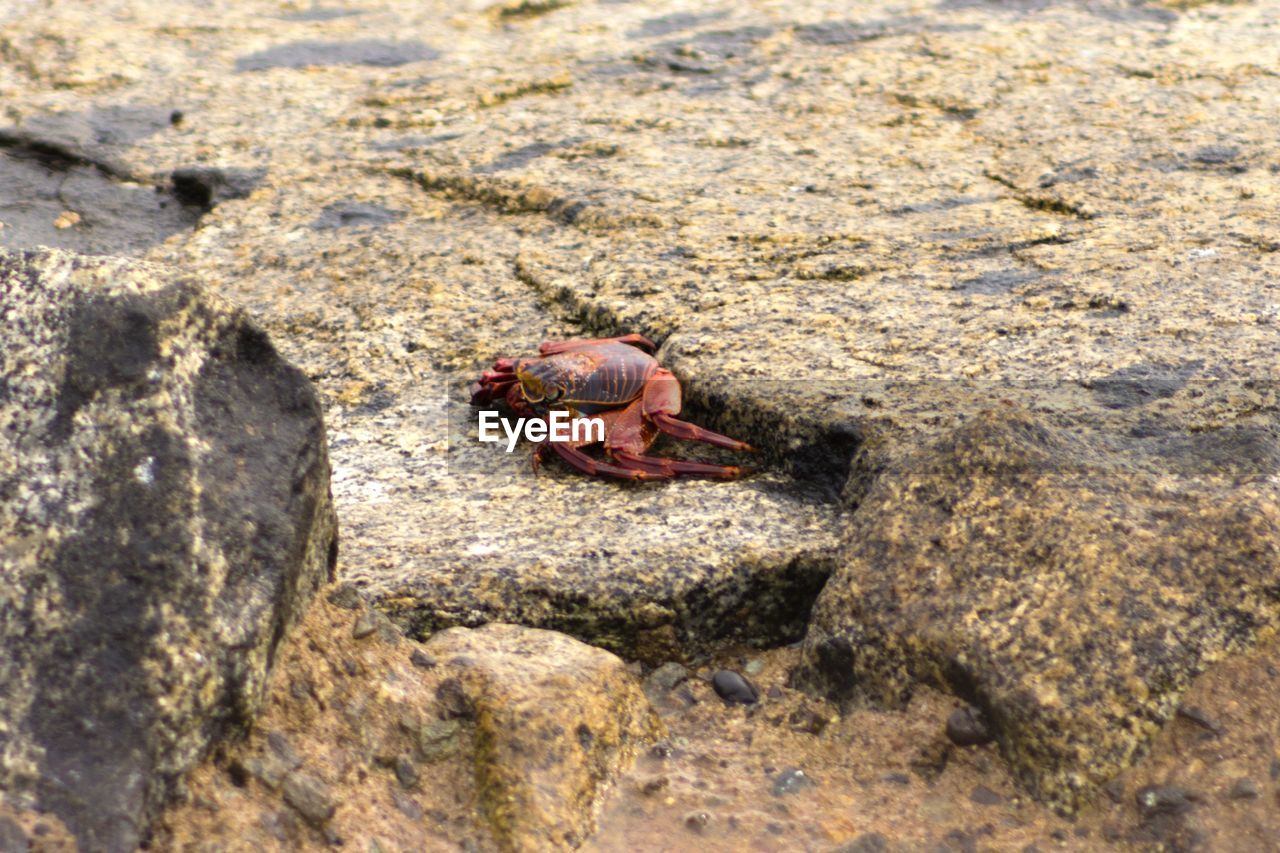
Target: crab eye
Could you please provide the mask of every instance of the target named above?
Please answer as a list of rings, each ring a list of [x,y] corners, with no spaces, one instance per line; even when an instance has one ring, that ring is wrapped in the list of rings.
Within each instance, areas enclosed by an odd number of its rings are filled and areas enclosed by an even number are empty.
[[[563,396],[564,392],[563,388],[554,387],[546,391],[545,398],[545,402],[550,403],[554,403],[560,400]]]

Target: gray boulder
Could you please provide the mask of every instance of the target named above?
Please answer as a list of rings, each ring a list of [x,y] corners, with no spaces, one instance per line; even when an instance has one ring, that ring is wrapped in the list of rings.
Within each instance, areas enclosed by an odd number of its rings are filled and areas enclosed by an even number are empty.
[[[47,250],[0,254],[0,684],[0,798],[15,808],[54,813],[86,850],[131,850],[146,838],[150,821],[213,740],[249,719],[260,700],[277,643],[317,587],[331,575],[336,556],[336,522],[329,495],[329,471],[320,406],[305,376],[280,358],[264,334],[242,313],[203,293],[196,283],[151,265]]]

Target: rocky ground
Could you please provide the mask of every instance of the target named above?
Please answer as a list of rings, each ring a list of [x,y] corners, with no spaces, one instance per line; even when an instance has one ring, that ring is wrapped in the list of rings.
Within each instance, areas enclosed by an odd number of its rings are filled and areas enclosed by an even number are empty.
[[[0,12],[0,249],[43,245],[157,261],[247,310],[320,392],[340,533],[338,580],[280,645],[262,713],[239,737],[223,736],[155,826],[153,846],[210,849],[344,845],[380,849],[527,847],[790,849],[1256,849],[1280,834],[1274,634],[1280,611],[1280,441],[1277,436],[1279,87],[1280,15],[1270,3],[1013,2],[871,3],[511,2],[16,2]],[[478,443],[465,387],[496,356],[530,353],[543,338],[646,333],[684,384],[688,417],[761,446],[765,470],[742,481],[619,486]],[[960,748],[944,734],[949,714],[972,704],[984,714],[994,742]],[[66,828],[20,801],[0,827],[50,846]],[[747,675],[760,701],[727,705],[709,679],[721,668]],[[568,729],[544,718],[568,707],[582,717]],[[547,733],[532,751],[516,734]]]

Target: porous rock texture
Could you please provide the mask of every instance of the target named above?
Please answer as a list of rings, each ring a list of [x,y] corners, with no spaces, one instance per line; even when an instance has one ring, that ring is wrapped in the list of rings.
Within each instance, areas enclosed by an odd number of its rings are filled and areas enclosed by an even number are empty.
[[[56,174],[87,167],[140,204],[135,185],[189,199],[188,176],[236,191],[201,193],[198,226],[178,230],[161,215],[152,238],[121,234],[121,249],[191,271],[259,316],[285,354],[318,383],[331,428],[335,499],[349,535],[341,573],[412,634],[499,620],[556,629],[643,661],[696,661],[727,639],[762,645],[809,637],[800,679],[817,695],[899,700],[912,681],[938,683],[990,706],[1006,755],[1029,789],[1068,809],[1086,801],[1100,779],[1141,752],[1193,673],[1273,626],[1267,536],[1276,472],[1277,204],[1280,21],[1273,3],[1069,2],[714,3],[336,1],[317,7],[267,0],[221,5],[102,0],[54,4],[36,16],[0,10],[2,146],[46,206],[0,208],[6,246],[45,240],[92,248],[109,241],[113,217],[56,208]],[[497,356],[532,353],[541,338],[644,332],[684,385],[689,418],[762,446],[768,470],[746,481],[629,487],[585,478],[554,464],[535,477],[523,455],[478,442],[464,388]],[[1070,577],[1081,613],[1127,576],[1137,607],[1097,605],[1107,618],[1044,621],[985,579],[1001,609],[990,609],[955,582],[932,598],[916,591],[979,570],[975,554],[999,554],[1029,594]],[[978,688],[1003,678],[1062,689],[1059,717],[1075,741],[1042,738],[1049,703],[1005,703]],[[915,465],[961,508],[949,521],[903,496]],[[847,600],[864,583],[875,600],[938,615],[927,645],[920,628]],[[847,666],[814,666],[819,645],[876,630],[880,639]],[[858,541],[868,530],[901,529],[902,544],[872,561]],[[1190,566],[1212,566],[1245,586],[1218,599]],[[985,474],[965,459],[1009,457],[1040,475]],[[944,566],[915,538],[915,518],[955,549]],[[969,477],[1011,484],[997,510],[978,501]],[[1099,660],[1070,651],[1090,632],[1115,652]],[[1118,530],[1082,511],[1105,503],[1124,519]],[[917,812],[920,844],[941,842],[929,815]],[[1158,613],[1171,641],[1140,645]],[[1135,673],[1122,690],[1103,670],[1113,661]],[[830,572],[837,573],[812,627],[809,609]],[[1024,518],[1035,534],[1024,543],[1005,518]],[[1042,665],[1036,648],[1089,674]],[[1080,551],[1078,571],[1054,553]],[[696,452],[665,440],[658,452]]]
[[[328,465],[318,401],[305,377],[280,359],[259,327],[190,280],[150,265],[50,251],[0,253],[0,643],[0,798],[14,808],[51,813],[86,850],[130,850],[145,838],[151,820],[215,737],[253,718],[277,644],[315,589],[329,578],[335,561],[335,519],[328,489]]]
[[[1103,440],[1048,428],[1023,411],[1006,408],[976,418],[882,475],[850,522],[839,569],[818,597],[797,678],[846,701],[855,697],[900,705],[920,682],[953,691],[983,708],[1016,775],[1039,797],[1070,809],[1129,764],[1174,714],[1192,677],[1209,663],[1248,646],[1280,618],[1280,499],[1271,474],[1280,458],[1274,429],[1228,429],[1181,438]]]
[[[639,680],[616,656],[558,633],[501,624],[441,631],[423,646],[394,632],[358,630],[370,612],[361,598],[344,592],[320,598],[303,620],[272,677],[271,697],[254,732],[196,773],[191,785],[198,795],[167,815],[156,837],[162,849],[234,849],[236,845],[296,849],[341,842],[384,850],[429,849],[563,850],[577,847],[592,833],[604,802],[639,754],[666,733],[641,691]],[[311,796],[291,792],[303,778]]]
[[[577,847],[593,832],[603,793],[621,770],[627,770],[640,750],[666,733],[641,690],[637,679],[616,656],[558,633],[493,622],[479,629],[454,628],[435,634],[424,650],[458,671],[459,690],[476,726],[476,785],[498,844],[510,850],[552,850]]]

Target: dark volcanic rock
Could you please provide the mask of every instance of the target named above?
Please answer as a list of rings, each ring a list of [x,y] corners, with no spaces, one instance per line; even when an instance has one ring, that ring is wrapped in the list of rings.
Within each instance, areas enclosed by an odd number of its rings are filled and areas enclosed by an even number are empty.
[[[893,704],[903,702],[919,681],[974,699],[987,709],[1005,755],[1028,788],[1056,805],[1071,809],[1144,750],[1162,722],[1172,717],[1191,678],[1209,662],[1251,643],[1257,631],[1280,617],[1280,503],[1269,480],[1274,474],[1276,437],[1264,428],[1204,434],[1171,454],[1168,442],[1079,436],[1044,427],[1015,407],[979,416],[935,444],[905,459],[880,478],[851,520],[841,567],[820,596],[805,644],[799,681],[845,700],[859,696]]]
[[[759,697],[758,690],[743,676],[730,670],[721,670],[714,673],[712,677],[712,685],[716,693],[727,703],[748,705],[757,703]]]
[[[248,719],[259,703],[276,643],[333,567],[336,541],[322,420],[317,400],[302,374],[281,360],[267,339],[245,316],[203,293],[192,280],[168,277],[161,268],[50,251],[0,255],[0,574],[0,728],[5,731],[0,789],[9,802],[57,815],[87,850],[132,850],[179,779],[219,733]]]

